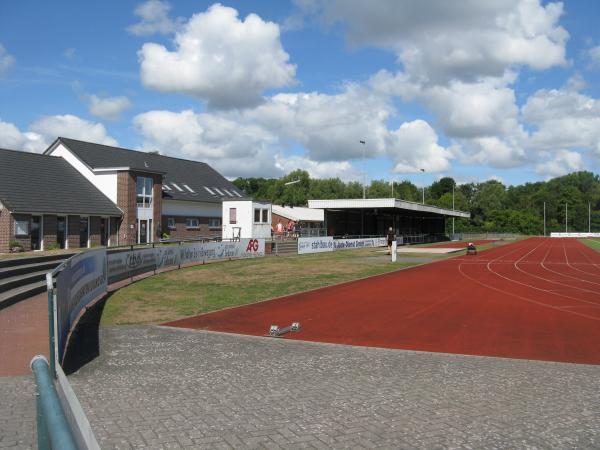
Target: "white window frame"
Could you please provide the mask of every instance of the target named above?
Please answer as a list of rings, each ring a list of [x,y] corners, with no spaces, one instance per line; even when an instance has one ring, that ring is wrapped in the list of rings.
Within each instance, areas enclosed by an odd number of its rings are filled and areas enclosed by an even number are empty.
[[[264,208],[258,207],[254,209],[254,214],[253,218],[254,220],[253,224],[261,224],[270,223],[269,212],[268,208]],[[256,214],[258,210],[259,219],[257,222],[256,218]],[[266,220],[264,220],[264,215],[266,211]]]
[[[210,229],[220,229],[222,225],[221,220],[221,218],[209,218],[208,221],[208,225]]]
[[[170,230],[175,230],[176,228],[176,219],[173,217],[168,217],[167,220],[167,228]]]
[[[137,207],[144,208],[148,208],[152,207],[153,200],[154,180],[150,177],[138,176],[136,179],[136,203]],[[138,193],[138,185],[141,179],[142,181],[142,194]],[[151,183],[150,188],[150,192],[148,195],[147,188],[147,180],[150,180]],[[142,203],[138,202],[138,197],[142,197]]]
[[[200,227],[200,223],[199,218],[195,217],[189,217],[191,218],[186,218],[186,229],[199,229]],[[192,225],[195,221],[197,224],[198,225]]]
[[[15,219],[14,222],[14,236],[17,237],[26,237],[30,236],[30,219],[24,220],[19,220]],[[25,234],[17,232],[18,227],[20,222],[21,224],[25,223],[26,232]]]

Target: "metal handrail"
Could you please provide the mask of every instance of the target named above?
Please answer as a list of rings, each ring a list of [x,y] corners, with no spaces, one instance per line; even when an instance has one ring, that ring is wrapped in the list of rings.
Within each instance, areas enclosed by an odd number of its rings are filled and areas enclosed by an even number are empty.
[[[66,417],[57,393],[47,359],[44,356],[38,355],[31,360],[30,366],[35,378],[36,384],[37,436],[39,449],[47,449],[76,450],[77,446]]]

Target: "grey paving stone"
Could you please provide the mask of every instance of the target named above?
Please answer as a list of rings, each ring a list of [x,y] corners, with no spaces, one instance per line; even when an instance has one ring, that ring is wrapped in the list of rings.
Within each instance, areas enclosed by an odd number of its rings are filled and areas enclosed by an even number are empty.
[[[354,347],[232,335],[157,327],[129,327],[102,328],[102,355],[69,378],[103,448],[341,448],[464,449],[547,448],[600,448],[600,366],[592,366]],[[0,379],[0,394],[12,406],[0,413],[0,437],[25,443],[33,443],[34,406],[32,381],[24,379]]]

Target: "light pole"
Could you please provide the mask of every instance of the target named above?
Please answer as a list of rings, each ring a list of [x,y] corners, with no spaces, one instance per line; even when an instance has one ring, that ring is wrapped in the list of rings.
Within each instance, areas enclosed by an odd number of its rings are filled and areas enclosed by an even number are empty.
[[[452,207],[454,213],[455,207],[455,187],[453,182],[452,189]],[[453,215],[452,220],[452,234],[454,235],[455,233],[455,218]],[[454,236],[453,237],[454,240]]]
[[[546,203],[544,200],[543,205],[543,232],[544,238],[546,235]]]
[[[565,233],[568,233],[568,203],[565,203]]]
[[[591,233],[591,202],[588,202],[588,233]]]
[[[367,198],[366,197],[366,179],[365,160],[365,153],[366,141],[364,140],[360,140],[359,143],[363,144],[363,153],[362,157],[363,173],[363,199]]]
[[[423,182],[422,191],[422,203],[424,206],[424,197],[425,187]],[[425,170],[421,168],[420,170],[419,168],[420,171],[424,173],[425,171]]]

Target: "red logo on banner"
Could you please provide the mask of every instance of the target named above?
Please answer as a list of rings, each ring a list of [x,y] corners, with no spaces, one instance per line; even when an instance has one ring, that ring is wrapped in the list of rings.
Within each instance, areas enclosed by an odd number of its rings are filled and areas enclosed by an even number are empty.
[[[247,247],[246,252],[252,251],[257,252],[259,248],[259,244],[257,239],[250,239],[250,240]]]

